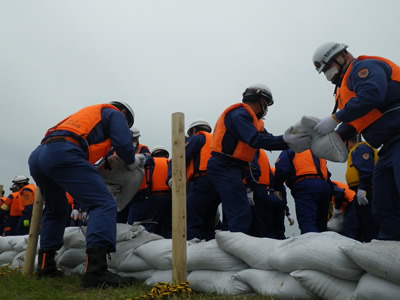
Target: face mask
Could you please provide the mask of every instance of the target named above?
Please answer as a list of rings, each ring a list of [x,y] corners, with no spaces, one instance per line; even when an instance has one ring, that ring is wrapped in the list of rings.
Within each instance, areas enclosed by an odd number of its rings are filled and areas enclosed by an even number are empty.
[[[132,143],[134,148],[136,148],[138,144],[137,142],[134,142]]]
[[[332,82],[335,78],[335,76],[339,73],[339,69],[335,66],[332,66],[331,68],[324,72],[325,77],[326,75],[327,80]]]
[[[256,117],[259,119],[263,119],[266,115],[268,110],[267,108],[267,104],[265,103],[260,103],[261,108],[262,110],[256,114]]]

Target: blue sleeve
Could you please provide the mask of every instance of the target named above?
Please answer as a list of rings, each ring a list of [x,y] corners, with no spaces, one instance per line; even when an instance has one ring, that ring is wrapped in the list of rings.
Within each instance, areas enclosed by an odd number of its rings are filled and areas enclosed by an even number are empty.
[[[103,108],[101,114],[103,127],[107,135],[107,131],[111,140],[111,144],[117,154],[126,164],[130,164],[134,162],[135,149],[132,143],[132,135],[130,131],[125,118],[121,112],[113,109],[107,108]]]
[[[284,182],[288,179],[291,174],[292,164],[291,158],[290,158],[294,151],[290,150],[284,150],[286,151],[282,151],[277,160],[275,163],[275,174],[274,178],[275,190],[277,190],[282,191]]]
[[[226,115],[225,120],[225,125],[228,131],[232,134],[234,138],[241,140],[253,148],[257,149],[261,148],[267,150],[282,150],[289,149],[287,145],[283,140],[283,135],[275,136],[265,131],[262,133],[258,132],[256,128],[253,124],[253,119],[251,115],[247,112],[245,108],[241,107],[231,111]]]
[[[205,139],[204,135],[200,134],[196,135],[194,135],[188,138],[185,147],[186,162],[186,166],[188,166],[191,160],[194,156],[199,154],[202,148],[205,143]]]
[[[368,188],[372,183],[373,172],[375,167],[374,154],[374,150],[370,147],[364,144],[360,144],[362,145],[357,146],[355,150],[351,154],[353,166],[358,170],[359,176],[359,187],[364,190]]]
[[[385,99],[391,72],[390,67],[385,63],[375,60],[368,59],[368,60],[359,61],[355,62],[349,76],[348,82],[347,84],[350,90],[355,92],[356,96],[350,99],[342,110],[338,111],[335,115],[338,119],[344,122],[349,122],[358,119],[371,111],[372,109],[382,107],[385,103]],[[359,71],[363,69],[368,69],[368,75],[364,78],[359,77]]]

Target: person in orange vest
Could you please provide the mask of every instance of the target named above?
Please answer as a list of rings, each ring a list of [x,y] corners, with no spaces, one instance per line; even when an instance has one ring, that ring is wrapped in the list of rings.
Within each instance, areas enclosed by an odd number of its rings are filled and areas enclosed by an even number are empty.
[[[1,224],[0,227],[1,231],[0,232],[1,236],[11,235],[15,234],[12,232],[10,233],[12,226],[10,219],[10,208],[14,199],[19,195],[18,191],[17,186],[14,182],[10,188],[11,193],[6,197],[2,197],[2,200],[0,208],[0,220]],[[19,207],[19,204],[15,206]]]
[[[249,172],[249,164],[252,160],[257,149],[276,150],[288,149],[288,144],[311,143],[311,137],[303,133],[292,133],[292,127],[287,130],[284,135],[274,136],[266,131],[262,120],[266,115],[268,109],[274,102],[270,89],[264,85],[259,84],[248,87],[243,94],[242,103],[237,103],[230,106],[219,117],[215,126],[211,148],[212,152],[207,167],[207,173],[222,202],[223,220],[223,229],[235,232],[249,233],[251,221],[251,210],[243,180]]]
[[[145,164],[145,176],[148,176],[149,180],[149,187],[150,193],[148,201],[148,211],[147,218],[149,221],[145,226],[148,231],[162,236],[165,238],[172,238],[172,197],[170,188],[167,183],[168,178],[169,160],[169,152],[164,146],[158,145],[151,149],[151,157],[147,158]]]
[[[116,250],[116,226],[117,204],[94,164],[113,147],[117,154],[126,164],[128,168],[133,169],[139,166],[140,160],[135,154],[135,150],[132,144],[132,136],[129,128],[134,124],[134,113],[128,104],[118,101],[113,101],[106,104],[100,104],[88,106],[69,116],[47,131],[41,143],[31,154],[28,161],[31,174],[41,191],[45,204],[42,221],[37,278],[61,276],[54,259],[56,251],[62,247],[65,225],[70,217],[69,208],[66,192],[70,193],[72,197],[89,211],[90,217],[87,225],[86,244],[87,261],[86,270],[81,280],[81,287],[88,288],[118,287],[133,282],[133,278],[123,278],[109,271],[107,267],[107,254]]]
[[[284,182],[290,188],[295,204],[296,214],[300,230],[302,234],[309,232],[321,232],[327,230],[327,221],[329,208],[329,204],[332,194],[332,186],[330,180],[330,173],[328,170],[326,160],[318,158],[309,149],[300,153],[296,153],[290,149],[282,151],[275,163],[275,191],[282,191]]]
[[[13,183],[16,184],[19,192],[18,200],[20,206],[19,210],[23,213],[19,219],[18,223],[16,224],[15,235],[24,235],[29,234],[30,222],[32,215],[33,205],[35,198],[36,191],[37,187],[33,184],[29,182],[29,178],[22,175],[14,177]]]
[[[7,197],[3,205],[2,204],[2,209],[6,212],[4,221],[3,236],[11,236],[16,235],[16,230],[19,222],[22,217],[23,213],[23,206],[21,202],[19,190],[20,190],[20,186],[13,180],[10,188],[11,192]],[[22,178],[28,180],[26,177],[21,175],[18,179]]]
[[[356,58],[347,50],[348,46],[340,43],[330,42],[322,45],[316,49],[313,58],[314,65],[319,73],[323,72],[328,80],[335,85],[335,107],[332,114],[320,120],[313,128],[320,134],[327,134],[333,131],[340,124],[337,133],[345,140],[357,134],[361,134],[369,145],[375,148],[381,147],[378,160],[373,172],[373,193],[372,210],[379,227],[378,239],[400,241],[400,161],[398,157],[400,146],[400,66],[386,58],[375,56],[360,56]],[[357,192],[357,198],[365,202],[367,191],[360,188]]]
[[[372,212],[373,194],[373,185],[372,183],[375,164],[378,159],[378,150],[369,145],[367,142],[362,141],[361,136],[357,135],[345,141],[349,152],[345,177],[350,189],[356,192],[357,198],[355,205],[359,226],[358,234],[357,234],[356,239],[363,242],[368,242],[378,237],[379,227]]]
[[[207,163],[211,153],[210,147],[212,139],[212,129],[208,122],[201,120],[197,120],[191,123],[187,131],[188,138],[186,142],[185,150],[186,170],[187,180],[189,184],[189,190],[187,198],[187,240],[197,238],[201,240],[210,240],[215,238],[215,231],[218,220],[216,220],[218,207],[221,201],[218,194],[207,175]]]
[[[7,211],[5,210],[3,210],[3,205],[5,209],[7,206],[6,201],[7,199],[8,198],[4,196],[5,192],[6,191],[2,190],[2,194],[0,200],[0,236],[4,235],[3,234],[3,230],[4,226],[3,222],[5,218],[5,215],[7,215]]]

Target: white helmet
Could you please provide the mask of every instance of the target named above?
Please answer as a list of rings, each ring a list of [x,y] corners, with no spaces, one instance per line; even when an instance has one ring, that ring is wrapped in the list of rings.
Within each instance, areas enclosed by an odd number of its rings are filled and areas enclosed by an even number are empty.
[[[138,128],[134,126],[134,128],[133,126],[131,130],[132,136],[133,138],[140,137],[140,135],[141,137],[140,132]]]
[[[134,113],[132,109],[127,103],[120,101],[111,101],[109,104],[113,105],[120,110],[126,109],[127,111],[126,117],[128,124],[129,128],[131,128],[133,126],[134,122]]]
[[[21,175],[16,176],[12,181],[15,184],[22,184],[27,183],[29,182],[29,178],[26,178],[28,177]]]
[[[156,145],[158,146],[153,147],[151,151],[151,156],[158,156],[158,154],[160,154],[164,152],[164,153],[163,157],[164,156],[166,155],[167,159],[169,156],[169,152],[165,147],[161,145]]]
[[[348,46],[344,44],[340,43],[333,42],[329,42],[324,44],[317,48],[315,52],[314,51],[313,60],[314,65],[319,74],[320,73],[321,73],[325,67],[336,55],[345,50]]]
[[[192,133],[193,128],[198,127],[204,128],[204,131],[211,132],[212,130],[211,126],[210,125],[207,121],[201,120],[197,120],[193,122],[192,122],[189,127],[187,131],[188,136],[194,135]]]
[[[268,106],[271,106],[274,102],[273,98],[272,93],[269,87],[264,84],[256,84],[249,86],[243,93],[243,99],[247,98],[245,99],[248,101],[252,101],[252,100],[249,96],[255,95],[260,96],[265,98]],[[257,100],[258,101],[259,97]]]

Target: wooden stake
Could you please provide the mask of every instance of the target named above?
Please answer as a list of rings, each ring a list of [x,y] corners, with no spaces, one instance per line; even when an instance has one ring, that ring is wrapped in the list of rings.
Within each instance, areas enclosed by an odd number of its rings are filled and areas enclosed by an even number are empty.
[[[172,114],[172,279],[177,285],[187,280],[187,264],[186,242],[187,238],[186,225],[186,174],[185,153],[184,114],[179,112]]]
[[[37,188],[35,196],[35,202],[34,200],[32,215],[30,224],[29,235],[25,257],[24,261],[23,274],[26,275],[30,275],[33,273],[34,265],[37,249],[38,241],[40,230],[41,223],[43,210],[43,200],[39,188]]]
[[[2,196],[4,187],[2,186],[4,185],[0,185],[0,196]]]

